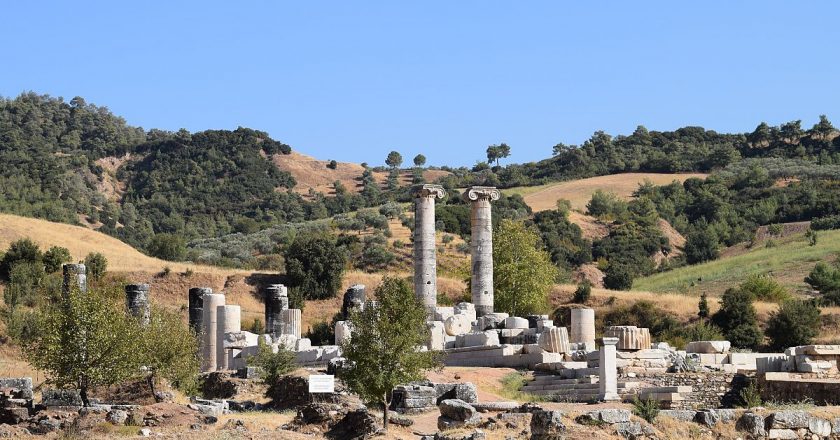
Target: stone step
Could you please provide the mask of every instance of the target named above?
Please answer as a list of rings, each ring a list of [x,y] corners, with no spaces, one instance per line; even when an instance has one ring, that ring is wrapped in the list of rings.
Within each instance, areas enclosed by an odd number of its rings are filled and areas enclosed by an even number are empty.
[[[522,387],[520,391],[529,392],[533,390],[571,391],[599,390],[599,383],[588,384],[590,383],[585,383],[583,384],[559,384],[533,385],[529,384]],[[638,388],[638,382],[632,382],[628,383],[618,383],[618,390],[632,390]]]
[[[639,394],[656,393],[691,393],[693,390],[691,386],[665,386],[663,387],[650,387],[640,388],[638,391]]]
[[[577,379],[565,379],[559,376],[551,375],[547,375],[545,376],[536,376],[534,380],[530,383],[544,383],[549,382],[553,384],[590,383],[598,383],[598,377],[583,378]]]

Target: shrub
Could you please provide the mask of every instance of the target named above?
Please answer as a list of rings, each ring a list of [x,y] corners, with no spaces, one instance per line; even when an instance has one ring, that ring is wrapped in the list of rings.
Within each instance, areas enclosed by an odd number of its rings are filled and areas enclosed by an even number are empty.
[[[740,391],[739,396],[741,400],[742,406],[745,408],[754,408],[763,406],[763,402],[761,396],[760,391],[755,380],[751,380],[748,386],[744,388]]]
[[[324,234],[303,234],[295,239],[290,246],[285,256],[285,269],[291,285],[297,287],[306,295],[306,299],[323,299],[335,297],[339,289],[346,262],[346,255],[336,244],[334,238]]]
[[[262,371],[262,376],[261,381],[269,387],[265,394],[268,397],[276,396],[280,390],[275,389],[280,385],[280,379],[286,374],[296,368],[295,357],[295,353],[286,348],[284,344],[279,344],[277,352],[274,352],[271,345],[265,344],[260,337],[258,351],[256,356],[250,356],[247,360],[247,365],[259,367]]]
[[[707,226],[698,228],[686,236],[686,243],[684,249],[687,264],[694,264],[717,259],[719,255],[718,245],[719,239],[713,228]]]
[[[169,261],[180,261],[184,259],[186,255],[186,244],[184,239],[180,235],[165,233],[161,233],[154,236],[150,241],[147,247],[150,256]]]
[[[753,303],[753,298],[751,294],[737,288],[730,288],[723,295],[721,299],[721,308],[713,317],[713,321],[722,329],[726,337],[736,348],[755,348],[763,342],[763,335],[757,324],[757,315]]]
[[[43,256],[37,244],[28,238],[25,238],[11,243],[9,248],[5,253],[0,261],[0,278],[8,281],[11,273],[12,266],[18,263],[41,263]]]
[[[615,290],[628,290],[632,287],[633,279],[633,273],[629,266],[622,264],[610,263],[605,272],[604,283],[605,287]]]
[[[805,236],[807,240],[808,240],[809,246],[816,246],[818,243],[818,235],[815,229],[810,228],[806,231]]]
[[[46,252],[45,252],[43,257],[44,271],[49,274],[57,272],[61,269],[63,264],[70,262],[72,258],[68,249],[60,246],[53,246]]]
[[[769,275],[752,274],[748,276],[746,280],[740,284],[738,288],[748,294],[754,299],[759,300],[777,302],[782,301],[789,298],[790,296],[786,289],[783,287]]]
[[[780,224],[770,224],[767,229],[770,236],[780,236],[783,230],[783,226]]]
[[[442,238],[442,242],[445,244],[449,244],[450,243],[454,240],[454,236],[449,234],[444,234]]]
[[[96,281],[100,280],[103,277],[107,270],[108,262],[106,257],[102,254],[97,252],[98,253],[90,253],[86,256],[84,261],[87,271],[87,275]]]
[[[17,305],[25,305],[29,307],[35,306],[38,301],[38,289],[44,276],[44,271],[41,264],[35,263],[25,263],[21,262],[13,265],[11,271],[9,283],[3,293],[5,303],[10,309],[14,309]]]
[[[782,350],[792,346],[809,345],[818,334],[820,326],[820,311],[812,301],[794,300],[789,300],[782,303],[778,311],[772,313],[768,321],[767,334],[771,340],[771,348]]]
[[[826,303],[840,304],[840,268],[830,266],[823,262],[818,262],[804,281],[809,284],[812,288],[818,291],[822,294],[823,298]]]
[[[587,303],[591,295],[591,283],[587,280],[585,280],[578,285],[574,293],[573,302],[579,304],[583,304]]]
[[[649,396],[643,400],[636,396],[635,395],[633,403],[633,414],[645,420],[649,423],[653,423],[660,412],[659,402],[653,399]]]
[[[698,304],[698,316],[702,319],[708,318],[710,313],[709,307],[707,299],[707,296],[705,292],[703,292],[700,297]]]
[[[327,168],[334,170],[338,168],[337,167],[338,164],[336,160],[330,160],[327,165]]]

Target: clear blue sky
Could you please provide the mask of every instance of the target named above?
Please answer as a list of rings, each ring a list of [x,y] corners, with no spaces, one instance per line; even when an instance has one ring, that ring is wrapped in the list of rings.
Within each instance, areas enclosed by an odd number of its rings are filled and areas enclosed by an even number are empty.
[[[600,128],[612,134],[630,133],[639,124],[661,131],[694,124],[724,132],[751,131],[761,120],[776,124],[799,118],[809,128],[823,112],[840,125],[840,25],[840,3],[827,1],[613,2],[494,2],[484,1],[280,2],[266,1],[70,2],[6,1],[0,15],[1,42],[0,95],[10,97],[28,90],[105,105],[132,124],[150,128],[202,130],[246,126],[263,130],[299,151],[321,158],[382,164],[388,151],[398,149],[408,161],[419,151],[427,155],[430,164],[469,165],[482,158],[487,145],[506,141],[513,149],[509,161],[524,162],[548,157],[555,143],[580,143]]]

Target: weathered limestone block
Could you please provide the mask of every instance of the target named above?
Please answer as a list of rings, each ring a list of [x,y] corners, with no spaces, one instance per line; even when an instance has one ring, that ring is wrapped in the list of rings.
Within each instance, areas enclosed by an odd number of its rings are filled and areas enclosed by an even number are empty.
[[[834,371],[835,373],[837,370],[837,366],[836,361],[832,362],[831,360],[819,359],[814,356],[804,355],[796,355],[794,358],[796,370],[797,372],[816,373],[825,373]]]
[[[246,347],[258,345],[259,335],[245,331],[240,331],[238,332],[228,332],[224,334],[223,344],[226,349],[238,348],[241,349]]]
[[[350,310],[358,310],[364,308],[366,300],[366,287],[361,284],[354,284],[344,294],[342,306],[342,315],[346,321],[349,317]]]
[[[33,385],[31,377],[23,377],[19,378],[0,378],[0,391],[13,398],[29,400],[33,399]]]
[[[292,335],[296,338],[301,338],[301,327],[302,323],[301,310],[297,309],[289,309],[281,311],[281,318],[279,335]]]
[[[500,345],[499,340],[499,336],[497,332],[489,329],[488,331],[472,333],[468,333],[458,336],[458,341],[455,345],[462,347],[493,346]]]
[[[565,327],[554,327],[546,330],[547,331],[542,332],[538,340],[538,345],[544,350],[553,353],[568,353],[571,351],[568,333]]]
[[[295,351],[299,351],[311,349],[312,345],[311,340],[308,338],[301,338],[296,341],[295,346]]]
[[[274,340],[272,344],[273,350],[276,353],[281,346],[287,350],[294,350],[297,343],[298,338],[293,335],[278,335]]]
[[[720,354],[729,353],[731,345],[729,341],[692,341],[687,344],[685,352],[689,353]]]
[[[429,335],[427,343],[429,350],[443,350],[445,347],[445,339],[446,333],[443,322],[437,321],[431,321],[426,323],[429,330]]]
[[[472,303],[462,302],[454,305],[454,315],[466,315],[470,322],[476,321],[477,315],[476,317],[476,312],[475,307]]]
[[[809,345],[803,346],[795,347],[797,355],[809,355],[832,356],[840,356],[840,345]]]
[[[350,340],[352,333],[352,324],[348,321],[336,321],[334,332],[335,336],[335,345],[341,345],[346,341]]]
[[[130,314],[140,321],[141,325],[148,325],[150,321],[149,284],[132,284],[125,286],[126,304],[127,309]]]
[[[504,324],[505,329],[528,329],[529,325],[527,319],[519,317],[509,317],[505,319]]]
[[[620,350],[632,350],[649,349],[651,345],[651,339],[649,329],[645,328],[641,328],[634,326],[610,326],[605,329],[604,337],[617,338],[618,340],[617,348]]]
[[[447,321],[445,320],[454,315],[454,307],[436,307],[434,321]]]
[[[296,362],[301,364],[317,362],[317,361],[321,360],[324,352],[322,347],[313,347],[313,348],[296,352]]]
[[[471,328],[471,322],[467,315],[452,315],[444,321],[444,325],[447,335],[454,336],[464,334],[470,332]]]
[[[211,288],[207,287],[194,287],[189,289],[188,294],[188,320],[189,326],[196,335],[200,336],[203,330],[202,317],[203,319],[203,295],[213,293]]]
[[[585,425],[587,422],[592,423],[602,423],[613,424],[630,422],[631,414],[630,410],[622,409],[603,409],[599,410],[591,411],[577,418],[577,420],[582,421]]]
[[[398,411],[398,412],[411,413],[421,412],[437,408],[437,397],[435,388],[430,386],[414,385],[399,385],[393,390],[392,395],[391,409]]]
[[[477,426],[481,421],[481,417],[475,409],[469,404],[457,399],[447,399],[440,402],[439,407],[441,415],[438,419],[438,429],[443,430]]]
[[[499,328],[501,326],[505,319],[510,316],[506,313],[490,313],[476,319],[476,326],[477,330],[481,331],[495,329]]]
[[[463,194],[464,199],[471,202],[471,284],[472,302],[475,306],[478,317],[493,312],[494,302],[492,235],[491,202],[500,199],[500,191],[493,187],[485,187],[475,186],[467,189]]]
[[[540,321],[544,321],[549,319],[548,315],[529,315],[524,318],[528,321],[529,325],[529,328],[538,328],[538,324]]]
[[[571,310],[570,342],[579,344],[583,344],[583,349],[588,352],[595,351],[596,348],[595,343],[595,319],[594,310],[590,308],[577,308]]]
[[[547,319],[545,320],[541,320],[537,321],[537,331],[541,333],[542,332],[546,331],[547,329],[555,327],[553,320]]]
[[[340,346],[323,346],[322,351],[321,360],[325,361],[325,362],[341,357],[342,354]]]
[[[550,411],[539,409],[533,411],[530,426],[532,440],[554,440],[563,438],[566,432],[566,428],[562,420],[564,414],[560,411]]]

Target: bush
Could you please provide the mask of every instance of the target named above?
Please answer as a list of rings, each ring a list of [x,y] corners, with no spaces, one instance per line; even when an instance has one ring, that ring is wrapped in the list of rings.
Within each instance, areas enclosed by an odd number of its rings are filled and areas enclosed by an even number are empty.
[[[659,402],[648,396],[646,399],[642,400],[636,395],[633,402],[633,414],[645,420],[649,423],[653,423],[660,412]]]
[[[709,317],[710,312],[706,294],[707,293],[703,292],[700,297],[698,304],[698,315],[701,319],[705,319]]]
[[[63,264],[70,262],[72,258],[68,249],[60,246],[53,246],[46,252],[45,252],[43,257],[44,271],[49,274],[57,272],[61,269]]]
[[[768,321],[767,334],[771,340],[771,348],[779,350],[783,350],[789,347],[812,344],[813,338],[818,335],[820,326],[820,311],[812,301],[794,300],[789,300],[782,303],[778,311],[772,313]]]
[[[707,226],[698,228],[686,236],[686,242],[684,249],[687,264],[694,264],[717,259],[719,256],[718,244],[719,240],[717,235],[712,228]]]
[[[586,304],[591,296],[591,283],[587,280],[585,280],[578,285],[574,293],[573,302],[579,304]]]
[[[85,258],[84,263],[87,270],[87,275],[96,281],[101,280],[107,270],[108,262],[106,257],[100,253],[89,253]]]
[[[614,193],[605,191],[598,189],[593,194],[590,201],[586,205],[588,214],[595,217],[615,219],[621,217],[627,209],[627,203],[622,200]]]
[[[755,300],[778,302],[788,299],[790,296],[786,289],[783,287],[769,275],[763,275],[753,274],[748,276],[746,280],[738,286],[739,289],[747,293]]]
[[[35,263],[20,263],[13,264],[9,283],[3,293],[5,303],[10,309],[14,309],[17,305],[24,305],[30,307],[35,306],[38,302],[38,289],[44,276],[44,271],[41,264]]]
[[[161,233],[154,236],[147,247],[150,256],[169,261],[182,261],[186,256],[186,241],[180,236],[175,234]]]
[[[713,317],[713,321],[722,329],[727,340],[731,342],[733,346],[740,348],[755,348],[763,342],[763,335],[757,324],[757,315],[753,303],[753,298],[751,294],[737,288],[730,288],[723,295],[721,299],[721,308]]]
[[[327,165],[327,168],[334,170],[336,170],[338,164],[336,160],[330,160]]]
[[[751,380],[749,385],[741,390],[739,394],[743,408],[755,408],[763,406],[763,402],[760,393],[760,391],[755,380]]]
[[[343,250],[337,246],[334,238],[324,234],[303,234],[295,239],[290,246],[285,256],[285,269],[291,285],[300,289],[307,299],[323,299],[335,297],[339,289],[346,262],[346,256]]]
[[[823,300],[827,303],[840,304],[840,268],[830,266],[823,262],[818,262],[804,281],[809,284],[812,288],[820,292],[823,296]]]
[[[282,344],[279,345],[277,352],[274,352],[271,345],[265,344],[260,337],[258,351],[257,356],[250,356],[247,360],[247,365],[259,367],[262,371],[262,376],[261,381],[269,387],[265,394],[268,398],[278,395],[277,391],[282,391],[276,389],[280,384],[280,379],[286,374],[296,368],[295,358],[295,354]]]
[[[12,266],[18,263],[42,263],[43,256],[37,244],[28,238],[24,238],[11,243],[9,248],[5,253],[0,261],[0,277],[4,280],[9,280],[11,272]]]
[[[605,272],[604,283],[605,287],[615,290],[628,290],[632,287],[633,279],[633,273],[629,266],[622,264],[610,263]]]

